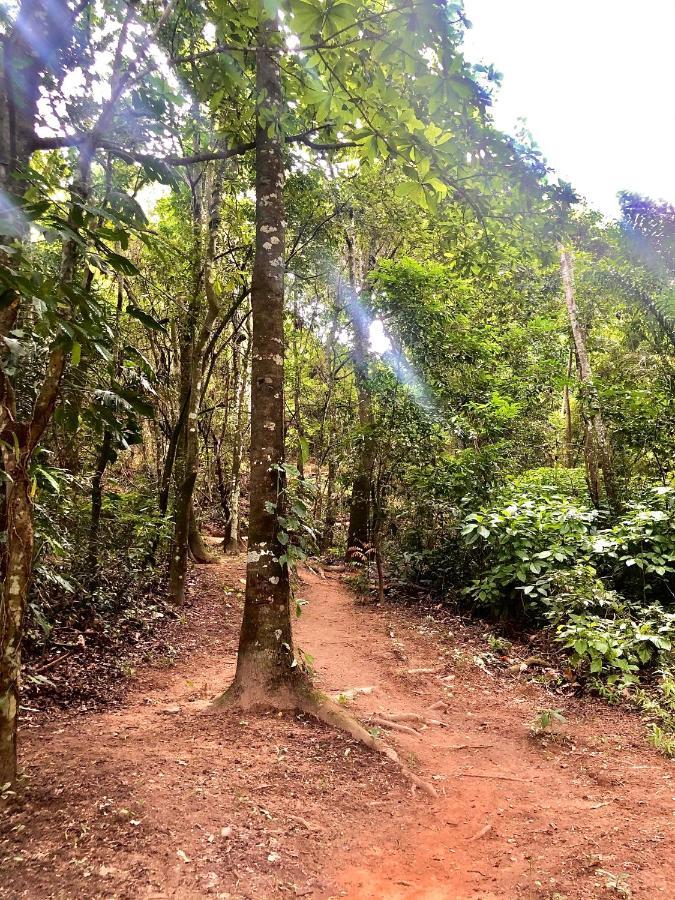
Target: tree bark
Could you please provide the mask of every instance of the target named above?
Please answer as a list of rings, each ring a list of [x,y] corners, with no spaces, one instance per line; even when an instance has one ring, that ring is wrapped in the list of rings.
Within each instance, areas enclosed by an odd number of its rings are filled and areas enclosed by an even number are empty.
[[[212,563],[214,560],[202,535],[195,514],[193,503],[191,501],[190,505],[188,521],[188,544],[190,554],[194,561],[204,564]]]
[[[103,482],[106,469],[113,456],[113,435],[110,428],[105,427],[92,480],[90,525],[88,539],[87,558],[85,568],[87,580],[92,587],[96,584],[98,577],[98,543],[103,497]],[[123,303],[123,287],[121,278],[118,278],[117,289],[117,302],[115,316],[115,339],[116,343],[111,381],[115,381],[120,375],[123,360],[119,345],[119,337]],[[85,289],[90,290],[91,281]]]
[[[0,620],[1,651],[0,664],[0,785],[14,782],[17,774],[17,738],[19,699],[19,683],[21,664],[21,645],[23,633],[23,621],[31,572],[34,537],[32,518],[32,506],[29,493],[28,454],[22,453],[18,461],[12,452],[3,451],[5,470],[12,480],[8,489],[7,504],[7,541],[6,572],[3,590]]]
[[[3,462],[8,481],[6,492],[6,571],[0,607],[0,784],[15,782],[17,771],[17,738],[23,621],[26,607],[33,562],[34,532],[29,470],[33,454],[51,420],[58,398],[67,360],[66,347],[57,341],[52,346],[47,362],[45,374],[29,420],[25,422],[17,422],[17,411],[13,388],[6,376],[2,375],[2,426],[1,438]],[[87,198],[91,158],[90,149],[83,147],[80,155],[79,170],[72,189],[72,205],[68,223],[71,230],[77,231],[78,217],[75,213],[75,206]],[[70,237],[63,244],[59,282],[64,286],[72,284],[78,258],[78,243]]]
[[[197,425],[201,396],[201,381],[204,350],[219,312],[211,269],[215,254],[216,239],[220,220],[220,207],[223,177],[222,166],[219,164],[212,182],[209,199],[208,240],[202,263],[202,207],[195,193],[193,205],[195,283],[188,313],[182,324],[180,340],[180,397],[181,407],[186,403],[187,417],[178,444],[178,456],[175,464],[176,486],[174,513],[174,534],[169,567],[169,596],[174,603],[181,604],[185,601],[185,585],[190,549],[190,523],[193,492],[197,480],[199,440]],[[207,300],[207,307],[200,329],[199,322],[202,288]]]
[[[567,310],[577,358],[581,387],[581,404],[587,426],[586,444],[587,450],[586,456],[590,491],[594,503],[598,506],[600,499],[597,472],[601,470],[608,505],[614,510],[618,508],[618,498],[610,443],[600,407],[598,395],[593,383],[592,371],[584,334],[579,320],[574,291],[573,264],[570,252],[560,247],[561,273]]]
[[[563,465],[567,468],[571,468],[573,464],[573,452],[572,439],[573,437],[570,392],[570,382],[572,371],[574,353],[571,347],[569,350],[566,382],[563,389],[563,397],[562,410],[564,421]]]
[[[236,363],[236,376],[233,380],[237,390],[236,395],[236,413],[230,474],[228,503],[230,515],[223,543],[226,553],[235,554],[241,551],[244,545],[240,532],[241,465],[242,465],[247,412],[246,405],[247,378],[250,343],[246,348],[242,353],[241,345],[235,345],[233,352]]]
[[[264,704],[272,700],[278,705],[294,705],[302,673],[295,660],[291,625],[289,568],[285,559],[285,544],[280,539],[279,515],[283,514],[285,482],[284,473],[284,249],[285,244],[283,135],[281,131],[282,91],[277,48],[280,40],[276,19],[267,20],[259,25],[256,76],[257,97],[256,154],[256,237],[251,298],[253,322],[251,388],[250,512],[245,602],[235,678],[224,699],[242,706]]]
[[[358,412],[360,431],[360,439],[355,476],[352,485],[346,556],[349,560],[354,552],[368,547],[371,539],[371,506],[373,470],[375,453],[374,432],[374,422],[369,384],[369,340],[368,321],[359,292],[356,276],[355,244],[353,236],[347,231],[346,236],[349,281],[345,306],[353,330],[353,346],[352,355],[358,402]]]
[[[292,341],[293,365],[293,397],[294,417],[297,436],[297,458],[296,465],[302,479],[304,477],[304,443],[305,439],[301,407],[301,379],[300,354],[297,335],[299,320],[297,304],[297,296],[294,292],[293,301],[293,316]]]
[[[326,485],[326,503],[323,528],[320,545],[322,552],[330,549],[333,545],[335,537],[335,527],[337,520],[337,499],[335,493],[336,471],[337,467],[333,448],[329,443],[328,452],[328,469]]]

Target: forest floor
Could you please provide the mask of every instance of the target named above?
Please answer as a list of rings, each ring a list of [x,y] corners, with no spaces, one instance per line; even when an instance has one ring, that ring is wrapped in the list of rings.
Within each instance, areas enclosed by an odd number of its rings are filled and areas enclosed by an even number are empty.
[[[390,761],[301,714],[235,715],[214,710],[209,703],[228,683],[234,671],[245,565],[243,556],[194,569],[185,617],[171,625],[177,660],[156,659],[132,673],[122,704],[100,712],[52,711],[33,715],[21,734],[21,756],[28,776],[25,788],[2,813],[0,825],[0,897],[57,898],[383,898],[414,900],[477,898],[582,898],[675,896],[675,766],[648,747],[639,718],[596,701],[556,697],[526,675],[485,665],[484,629],[446,614],[436,620],[400,605],[359,603],[337,570],[303,571],[299,595],[308,601],[296,629],[299,646],[314,657],[317,682],[366,721],[378,713],[414,712],[443,724],[413,725],[417,735],[382,729],[408,766],[437,789],[437,800],[415,789]],[[566,722],[554,737],[534,738],[528,726],[541,710],[563,705]]]

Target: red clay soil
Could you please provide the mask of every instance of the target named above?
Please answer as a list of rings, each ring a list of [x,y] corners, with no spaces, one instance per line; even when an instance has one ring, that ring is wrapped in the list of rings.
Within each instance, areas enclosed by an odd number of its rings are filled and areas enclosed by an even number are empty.
[[[123,706],[107,712],[38,714],[22,731],[22,759],[28,775],[25,788],[0,814],[0,897],[55,898],[401,898],[419,900],[447,898],[675,898],[674,807],[675,767],[645,744],[641,722],[631,715],[598,703],[565,699],[563,734],[544,740],[530,736],[528,725],[540,710],[561,705],[543,686],[485,666],[479,654],[487,650],[476,629],[443,625],[392,605],[381,607],[358,604],[337,572],[305,572],[299,594],[309,601],[296,628],[299,646],[313,656],[318,686],[341,699],[364,721],[390,713],[413,713],[439,724],[406,723],[416,734],[379,727],[412,771],[436,787],[435,801],[415,788],[390,761],[301,714],[236,715],[213,710],[208,702],[229,683],[234,666],[245,562],[241,558],[195,569],[190,604],[171,641],[182,651],[172,666],[160,659],[133,674]]]

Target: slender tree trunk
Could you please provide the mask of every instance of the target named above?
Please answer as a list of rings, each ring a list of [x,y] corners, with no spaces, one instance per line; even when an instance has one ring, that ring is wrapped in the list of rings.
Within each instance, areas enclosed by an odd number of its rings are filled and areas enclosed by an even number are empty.
[[[198,386],[198,361],[195,354],[201,296],[202,274],[202,207],[195,189],[192,206],[193,228],[192,260],[194,283],[186,314],[179,323],[179,400],[181,408],[186,407],[186,417],[178,439],[174,464],[175,493],[173,506],[174,528],[169,567],[169,596],[174,603],[181,604],[185,601],[186,579],[189,557],[189,524],[192,495],[197,476],[197,421],[200,390]]]
[[[206,564],[213,562],[213,557],[208,548],[199,528],[192,501],[190,505],[188,523],[188,541],[190,554],[195,561],[199,563]]]
[[[112,434],[108,428],[104,432],[96,463],[94,474],[92,479],[91,502],[91,510],[86,567],[87,579],[91,585],[95,584],[98,574],[98,541],[102,509],[103,493],[103,481],[106,468],[110,458],[112,442]]]
[[[199,439],[197,424],[201,395],[201,380],[204,350],[219,311],[211,270],[215,254],[216,239],[220,220],[220,207],[223,177],[222,167],[218,167],[212,183],[209,199],[208,241],[202,266],[202,211],[196,193],[193,207],[195,286],[188,313],[182,325],[180,344],[180,386],[181,406],[187,402],[187,418],[178,446],[178,457],[176,466],[176,490],[174,512],[174,533],[169,572],[169,595],[174,603],[181,604],[185,601],[185,586],[190,548],[191,513],[194,488],[197,480]],[[207,307],[201,327],[197,334],[202,286],[207,300]],[[202,561],[212,561],[202,544],[199,550]],[[193,539],[196,525],[193,518]]]
[[[374,422],[369,384],[369,342],[368,321],[359,292],[356,276],[355,246],[353,237],[348,231],[346,235],[349,281],[345,307],[352,325],[353,335],[353,362],[358,402],[358,411],[360,430],[360,443],[355,474],[352,485],[346,555],[348,560],[354,551],[368,547],[371,537],[370,531],[372,483],[375,452],[374,431]]]
[[[178,444],[186,422],[188,412],[189,396],[184,399],[181,406],[178,419],[170,434],[161,474],[158,499],[158,510],[161,516],[165,516],[168,508],[173,470],[177,453]]]
[[[248,382],[248,365],[250,346],[249,343],[242,357],[239,390],[237,398],[237,417],[232,454],[232,473],[230,481],[230,532],[229,539],[226,549],[229,553],[238,553],[244,545],[241,535],[241,518],[239,508],[241,497],[241,465],[243,461],[244,441],[247,429],[246,424],[247,413],[246,394]]]
[[[85,569],[89,583],[93,586],[97,582],[98,572],[98,543],[103,497],[103,482],[106,469],[112,457],[113,434],[109,428],[105,428],[98,454],[95,471],[92,480],[90,526],[89,531],[87,557]],[[123,304],[123,287],[121,278],[118,278],[117,289],[117,301],[115,317],[115,338],[116,344],[114,366],[111,379],[113,383],[119,377],[122,366],[122,354],[119,347],[119,335]]]
[[[573,437],[570,392],[570,382],[571,378],[574,354],[572,348],[569,350],[566,382],[563,389],[563,397],[562,410],[564,421],[563,465],[567,468],[571,468],[573,463],[573,450],[572,439]]]
[[[319,475],[323,464],[327,459],[327,472],[325,492],[325,512],[323,516],[323,528],[319,544],[322,552],[333,546],[335,526],[337,519],[337,498],[335,494],[337,471],[336,449],[335,447],[337,423],[334,394],[339,366],[336,354],[337,336],[341,307],[336,296],[332,317],[331,326],[326,345],[327,381],[321,426],[317,443],[318,447]],[[323,492],[318,492],[315,517],[320,520],[322,514]]]
[[[237,354],[237,371],[235,382],[237,388],[236,399],[236,414],[231,465],[228,502],[230,515],[223,544],[225,551],[231,554],[235,554],[241,551],[243,544],[240,533],[241,468],[243,458],[243,452],[246,427],[246,399],[249,347],[242,353],[240,349],[235,347],[234,353]]]
[[[590,489],[593,501],[597,504],[599,500],[598,470],[602,470],[602,477],[608,504],[613,509],[618,509],[618,499],[612,457],[611,446],[600,407],[598,395],[593,383],[592,372],[584,334],[579,320],[574,291],[573,264],[570,252],[561,247],[561,273],[570,325],[577,357],[581,386],[582,407],[587,425],[587,451],[586,455]]]
[[[279,515],[283,513],[285,480],[284,475],[284,241],[285,237],[283,136],[281,131],[282,91],[277,48],[280,41],[276,20],[266,20],[259,25],[256,80],[258,102],[256,136],[256,240],[251,299],[253,323],[251,388],[250,513],[245,603],[235,678],[225,697],[229,701],[245,706],[269,702],[271,698],[279,705],[294,705],[294,695],[302,678],[301,667],[295,663],[291,625],[289,568],[285,561],[285,542],[280,541]]]
[[[374,502],[372,531],[373,535],[373,545],[378,587],[378,602],[384,603],[384,587],[385,583],[384,572],[384,559],[382,549],[382,533],[385,516],[386,490],[381,468],[374,482]]]
[[[293,397],[294,415],[297,437],[297,455],[296,464],[301,478],[304,478],[304,432],[301,408],[301,379],[300,356],[297,333],[299,321],[299,317],[297,305],[297,297],[294,292],[293,299],[293,323],[292,336],[293,368],[294,375],[293,384]]]
[[[21,645],[23,633],[23,620],[31,574],[34,537],[32,518],[32,506],[29,494],[29,475],[27,469],[29,458],[24,451],[17,463],[13,453],[4,451],[3,455],[6,473],[12,478],[8,487],[7,506],[7,543],[6,570],[2,601],[2,613],[0,619],[2,646],[2,655],[0,659],[0,785],[15,782],[17,770],[17,738],[19,699],[19,682],[21,663]]]
[[[328,469],[326,485],[326,502],[324,524],[321,540],[321,550],[325,551],[332,547],[335,539],[335,527],[337,519],[337,500],[335,492],[336,472],[337,468],[333,449],[329,444],[328,453]]]
[[[17,410],[13,388],[3,372],[0,381],[3,461],[8,480],[6,499],[6,571],[0,608],[0,784],[14,781],[17,773],[17,743],[19,682],[23,625],[33,561],[34,534],[29,470],[33,453],[51,420],[58,398],[67,359],[67,351],[63,343],[54,343],[50,352],[44,377],[29,420],[25,422],[17,422]],[[78,174],[72,189],[72,205],[68,223],[71,230],[77,231],[79,218],[75,212],[75,205],[87,199],[91,159],[90,149],[86,146],[81,149]],[[63,244],[59,284],[65,287],[73,283],[78,257],[78,243],[70,237]]]

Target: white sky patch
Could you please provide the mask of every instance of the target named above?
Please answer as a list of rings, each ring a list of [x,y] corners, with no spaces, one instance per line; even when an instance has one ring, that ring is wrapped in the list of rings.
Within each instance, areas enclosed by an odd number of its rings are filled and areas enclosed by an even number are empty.
[[[638,6],[627,0],[465,0],[465,10],[474,27],[467,34],[464,51],[470,61],[492,63],[505,76],[493,110],[498,128],[513,133],[519,119],[523,117],[551,166],[589,200],[589,204],[610,216],[618,215],[617,191],[628,190],[675,202],[675,167],[672,162],[672,149],[675,144],[675,106],[672,102],[673,36],[675,32],[675,0],[644,0]]]
[[[157,202],[161,199],[170,195],[171,191],[171,186],[156,182],[151,182],[144,185],[139,191],[136,198],[149,220],[155,222],[159,221],[159,216],[156,210]]]
[[[375,319],[370,324],[369,329],[370,347],[372,351],[380,355],[390,350],[392,346],[390,340],[385,331],[384,326],[381,320]]]

